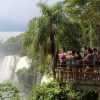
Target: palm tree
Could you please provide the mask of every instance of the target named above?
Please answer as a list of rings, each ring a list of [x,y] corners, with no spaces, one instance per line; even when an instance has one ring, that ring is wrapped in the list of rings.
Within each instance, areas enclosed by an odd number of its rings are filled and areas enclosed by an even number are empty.
[[[43,58],[41,59],[44,59],[46,55],[46,54],[50,53],[52,57],[52,70],[54,78],[55,76],[55,68],[57,67],[58,51],[56,37],[56,32],[57,28],[60,24],[61,23],[63,14],[61,10],[62,10],[62,6],[59,4],[57,4],[57,5],[53,7],[49,7],[45,4],[39,3],[38,6],[40,7],[42,14],[38,19],[37,17],[37,24],[38,32],[37,30],[38,35],[37,37],[37,33],[35,39],[37,41],[33,42],[36,44],[34,45],[38,47],[35,48],[37,48],[43,53],[41,53]]]
[[[40,53],[42,63],[46,64],[45,63],[45,59],[47,56],[47,54],[50,54],[52,57],[52,72],[55,79],[55,68],[57,67],[58,53],[58,47],[65,46],[69,48],[75,48],[76,45],[77,49],[79,44],[78,39],[78,34],[80,33],[78,24],[74,23],[70,23],[67,18],[67,16],[64,10],[64,6],[62,6],[62,3],[59,3],[54,6],[50,7],[48,7],[48,5],[40,3],[38,5],[40,8],[42,13],[40,14],[42,15],[30,21],[29,26],[29,31],[25,34],[24,45],[24,46],[29,47],[27,48],[31,51],[31,55],[35,50],[35,53],[39,51]],[[30,37],[30,40],[26,40],[29,39]]]
[[[38,52],[40,52],[39,56],[41,56],[41,60],[44,65],[45,63],[45,59],[48,53],[51,54],[52,58],[52,68],[53,76],[55,76],[55,69],[57,65],[57,43],[55,38],[56,34],[56,30],[57,26],[61,19],[60,17],[61,13],[61,9],[59,5],[53,7],[49,7],[45,4],[39,3],[38,5],[40,8],[42,13],[40,17],[34,18],[29,22],[29,28],[28,33],[27,31],[24,35],[23,42],[23,46],[27,48],[31,54],[35,51],[35,53]]]

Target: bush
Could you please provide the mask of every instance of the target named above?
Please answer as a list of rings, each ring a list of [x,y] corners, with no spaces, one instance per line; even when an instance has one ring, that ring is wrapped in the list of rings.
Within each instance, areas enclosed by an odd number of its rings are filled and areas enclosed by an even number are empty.
[[[92,91],[87,91],[89,90],[85,91],[75,91],[73,88],[73,83],[70,82],[66,84],[59,84],[58,82],[54,81],[50,82],[52,83],[45,84],[42,86],[38,86],[34,89],[33,89],[31,97],[29,100],[68,100],[68,98],[71,98],[73,100],[97,100],[97,93],[95,93]]]
[[[67,96],[64,91],[63,87],[60,86],[56,81],[52,81],[52,82],[48,84],[44,84],[43,86],[37,86],[35,90],[34,88],[32,92],[31,100],[67,100],[64,98],[67,98]]]
[[[15,87],[10,84],[0,84],[0,100],[20,100],[19,91],[20,90],[16,89],[16,87]]]

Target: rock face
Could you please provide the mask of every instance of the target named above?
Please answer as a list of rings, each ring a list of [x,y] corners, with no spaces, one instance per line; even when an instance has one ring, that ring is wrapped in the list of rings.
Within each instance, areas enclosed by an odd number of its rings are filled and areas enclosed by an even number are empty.
[[[6,56],[3,61],[2,64],[2,66],[0,68],[0,83],[7,82],[8,81],[12,81],[13,78],[13,81],[15,77],[15,73],[20,69],[25,68],[29,68],[31,64],[31,60],[29,60],[29,58],[25,56],[26,57],[21,57],[21,58],[17,55],[9,55],[11,56]]]

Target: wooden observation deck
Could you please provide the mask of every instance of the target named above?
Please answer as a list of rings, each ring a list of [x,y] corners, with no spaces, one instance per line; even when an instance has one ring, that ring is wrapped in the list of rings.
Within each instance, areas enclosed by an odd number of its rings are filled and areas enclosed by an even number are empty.
[[[90,68],[86,67],[87,65],[85,66],[77,67],[73,66],[75,67],[66,67],[68,66],[64,67],[57,67],[56,70],[56,78],[58,82],[62,82],[65,83],[69,82],[73,82],[74,88],[74,89],[81,90],[89,90],[97,92],[100,92],[100,65],[96,66],[97,67]]]

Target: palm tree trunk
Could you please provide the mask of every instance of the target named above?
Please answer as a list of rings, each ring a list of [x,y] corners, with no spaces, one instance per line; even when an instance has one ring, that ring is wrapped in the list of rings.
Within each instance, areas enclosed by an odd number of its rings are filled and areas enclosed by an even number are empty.
[[[52,62],[52,69],[53,77],[55,80],[56,76],[56,72],[55,69],[57,68],[58,56],[58,51],[56,51],[52,59],[53,61],[52,60],[53,64]]]
[[[53,78],[55,79],[56,78],[56,74],[55,69],[57,68],[58,56],[58,52],[55,41],[54,36],[54,32],[53,32],[49,34],[50,36],[51,45],[51,49],[52,61],[52,68]]]

